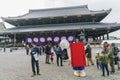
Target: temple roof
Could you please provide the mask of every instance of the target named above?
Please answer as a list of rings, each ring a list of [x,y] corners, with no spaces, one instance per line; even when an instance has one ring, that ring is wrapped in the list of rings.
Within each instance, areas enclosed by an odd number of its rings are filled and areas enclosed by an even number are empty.
[[[20,19],[35,18],[39,18],[50,17],[65,16],[79,15],[77,16],[82,15],[86,15],[91,14],[91,15],[104,13],[107,12],[109,13],[111,10],[112,9],[107,10],[93,11],[89,10],[87,6],[88,5],[82,5],[84,6],[79,6],[69,7],[57,8],[43,9],[33,10],[29,10],[29,13],[26,14],[21,16],[15,17],[9,17],[4,19]]]
[[[50,32],[65,31],[74,31],[85,30],[86,34],[90,36],[92,36],[96,34],[98,36],[106,34],[108,32],[109,33],[117,30],[120,29],[120,24],[114,23],[78,23],[76,24],[75,22],[74,24],[70,24],[60,25],[46,25],[39,27],[38,25],[33,27],[33,26],[18,28],[7,29],[2,31],[0,31],[0,33],[22,33],[29,32],[27,33],[32,32],[40,32],[38,33],[42,32],[40,33],[45,32]]]
[[[68,18],[68,20],[69,18],[68,23],[73,20],[74,23],[74,21],[74,20],[78,19],[82,19],[84,21],[77,20],[79,21],[75,21],[76,22],[98,22],[105,18],[111,11],[111,9],[105,10],[93,11],[88,9],[87,5],[82,5],[84,6],[75,6],[69,7],[55,8],[43,9],[29,10],[29,13],[26,14],[21,16],[13,17],[2,17],[3,20],[16,26],[21,25],[22,25],[24,24],[21,24],[24,22],[25,23],[24,25],[28,25],[30,25],[27,23],[31,23],[30,21],[34,22],[39,21],[39,23],[37,23],[38,24],[40,23],[41,25],[43,21],[44,24],[49,24],[47,23],[52,24],[50,23],[54,18],[57,22],[53,22],[56,23],[58,22],[59,24],[60,19],[62,19],[62,21],[63,21]],[[34,24],[36,24],[36,23],[32,23]],[[22,22],[21,21],[22,21],[24,21]]]

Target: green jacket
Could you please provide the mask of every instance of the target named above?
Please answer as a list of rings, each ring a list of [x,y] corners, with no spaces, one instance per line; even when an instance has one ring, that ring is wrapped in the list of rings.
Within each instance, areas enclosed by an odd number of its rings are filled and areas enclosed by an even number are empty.
[[[100,56],[100,60],[102,64],[108,64],[108,55],[106,54],[102,54],[104,55]]]
[[[109,59],[114,59],[115,55],[114,57],[114,47],[110,47],[109,56],[108,54]]]

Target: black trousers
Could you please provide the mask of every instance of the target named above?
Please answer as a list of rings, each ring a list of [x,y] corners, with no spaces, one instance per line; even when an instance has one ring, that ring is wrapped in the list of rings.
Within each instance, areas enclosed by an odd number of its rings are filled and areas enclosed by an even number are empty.
[[[53,62],[53,58],[51,58],[51,62]]]
[[[62,61],[62,54],[57,54],[57,64],[59,67],[59,60],[60,58],[60,62],[61,66],[63,66]]]
[[[68,54],[67,49],[63,49],[62,59],[63,58],[65,60],[69,59],[68,58]]]
[[[28,55],[29,54],[29,50],[26,50],[26,54]]]
[[[106,64],[101,64],[102,66],[102,76],[105,76],[105,68],[107,72],[108,77],[109,76],[109,72],[108,65]]]
[[[37,74],[39,74],[39,61],[37,60],[36,62],[34,58],[31,59],[32,70],[33,74],[36,74],[36,72],[37,69]],[[35,66],[36,68],[36,69],[35,71]]]
[[[48,54],[46,54],[46,63],[49,63],[50,55]]]
[[[97,67],[97,69],[101,69],[102,68],[101,63],[102,62],[96,61]]]

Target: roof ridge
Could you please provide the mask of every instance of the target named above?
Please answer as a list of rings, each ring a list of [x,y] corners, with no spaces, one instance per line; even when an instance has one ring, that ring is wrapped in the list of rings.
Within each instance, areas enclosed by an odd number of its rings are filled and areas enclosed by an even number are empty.
[[[88,5],[82,5],[80,6],[72,6],[60,7],[52,8],[40,9],[29,9],[29,13],[30,12],[42,11],[53,10],[59,10],[63,9],[61,10],[65,9],[69,9],[80,8],[88,8]]]

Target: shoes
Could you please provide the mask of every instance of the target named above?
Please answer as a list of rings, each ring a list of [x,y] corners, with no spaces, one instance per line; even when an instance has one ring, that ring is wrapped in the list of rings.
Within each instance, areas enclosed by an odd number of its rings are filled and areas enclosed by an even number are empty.
[[[37,75],[41,75],[39,72]]]
[[[33,75],[30,76],[33,77],[37,74],[33,74]]]
[[[101,76],[105,77],[106,76],[102,74]]]
[[[85,77],[86,75],[85,71],[83,70],[81,71],[80,72],[80,77]]]
[[[111,74],[114,74],[116,72],[114,71],[110,71]]]
[[[31,75],[31,77],[37,76],[36,75],[36,74],[32,74],[34,75]],[[41,76],[40,75],[42,74],[38,73],[37,72],[37,75]]]
[[[61,67],[63,66],[62,64]]]
[[[78,72],[79,71],[74,71],[74,75],[79,77],[80,76]]]
[[[104,75],[100,75],[104,77],[106,76]],[[107,76],[109,76],[108,74]]]
[[[52,63],[46,62],[46,64],[50,64]]]
[[[104,75],[100,75],[104,77],[106,76]]]

